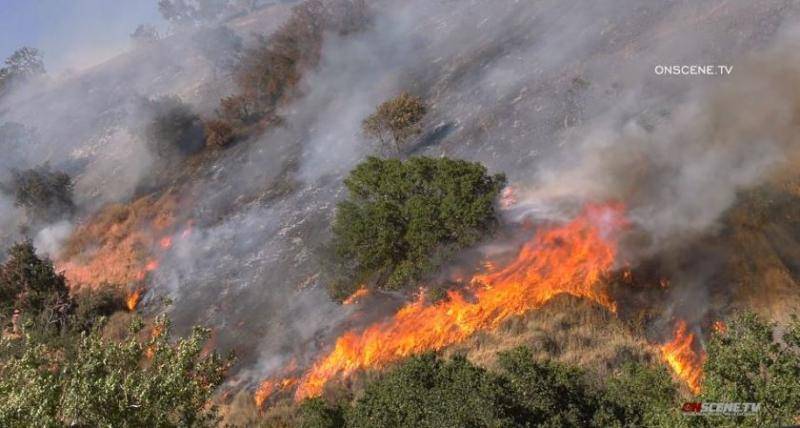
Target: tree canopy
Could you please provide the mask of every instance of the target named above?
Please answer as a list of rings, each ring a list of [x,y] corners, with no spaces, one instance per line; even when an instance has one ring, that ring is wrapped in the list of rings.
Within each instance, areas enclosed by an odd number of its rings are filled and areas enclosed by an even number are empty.
[[[54,170],[46,164],[41,166],[25,170],[13,170],[11,187],[16,205],[25,209],[30,219],[34,221],[52,221],[69,217],[74,213],[75,207],[73,200],[73,183],[71,177],[63,172]]]
[[[378,276],[378,286],[385,288],[398,288],[406,285],[437,266],[451,255],[452,251],[475,243],[493,230],[497,222],[495,199],[505,183],[505,177],[501,174],[489,176],[485,167],[477,163],[445,158],[414,157],[404,161],[371,157],[356,167],[344,181],[350,195],[338,204],[333,226],[335,251],[344,263],[349,261],[355,277]],[[340,296],[355,289],[333,290]],[[352,277],[345,282],[353,284]]]

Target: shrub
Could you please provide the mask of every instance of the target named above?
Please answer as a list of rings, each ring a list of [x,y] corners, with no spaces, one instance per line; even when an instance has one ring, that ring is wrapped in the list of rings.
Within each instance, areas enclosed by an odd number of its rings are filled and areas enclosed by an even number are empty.
[[[364,0],[336,0],[325,2],[318,0],[308,0],[293,8],[291,18],[269,37],[260,37],[254,46],[244,50],[234,76],[238,89],[238,94],[221,99],[218,116],[236,126],[245,126],[273,116],[277,105],[294,95],[296,86],[306,71],[318,65],[325,33],[347,34],[361,30],[369,23],[369,16]]]
[[[461,160],[416,157],[405,161],[380,159],[371,157],[351,171],[345,182],[349,194],[348,198],[338,204],[333,225],[335,255],[352,265],[353,279],[376,274],[380,277],[379,286],[385,288],[398,288],[406,285],[445,261],[452,251],[473,244],[493,230],[497,222],[494,200],[505,183],[504,175],[489,176],[482,165]],[[355,290],[332,290],[338,296]],[[355,281],[338,282],[355,284]]]
[[[73,184],[69,175],[63,172],[52,170],[48,164],[39,167],[22,171],[16,170],[12,171],[12,179],[11,188],[14,194],[15,202],[17,206],[25,208],[29,217],[35,221],[52,221],[70,216],[74,213],[75,207],[73,200]]]
[[[527,348],[520,348],[500,354],[500,370],[493,373],[471,363],[461,356],[445,361],[430,354],[413,357],[368,384],[358,399],[350,405],[328,405],[320,399],[305,402],[303,416],[307,420],[322,421],[321,426],[374,427],[381,426],[406,427],[521,426],[583,427],[636,426],[643,419],[642,408],[623,409],[606,395],[607,391],[593,383],[581,369],[548,362],[540,363],[535,361]],[[640,400],[649,403],[657,400],[661,390],[651,391],[644,388],[641,395],[628,397],[628,401]],[[628,385],[628,380],[623,380],[619,385]],[[344,423],[332,424],[341,419]]]
[[[204,125],[204,129],[206,141],[206,146],[212,148],[224,148],[233,142],[234,138],[234,129],[228,122],[221,120],[207,120]]]
[[[145,126],[144,135],[149,148],[156,154],[166,159],[185,156],[195,153],[204,146],[203,133],[200,118],[192,111],[190,107],[175,96],[163,96],[154,100],[145,100],[145,106],[150,118]]]
[[[19,329],[26,325],[38,330],[53,331],[61,330],[66,324],[71,308],[68,288],[64,277],[56,272],[50,259],[41,259],[36,255],[34,247],[29,240],[13,245],[8,252],[8,258],[0,267],[0,317],[5,324],[11,322],[15,310],[20,312],[19,319],[14,322]]]
[[[421,132],[420,123],[427,112],[427,108],[421,98],[415,97],[405,92],[400,95],[381,104],[374,113],[363,121],[362,128],[365,134],[376,139],[384,146],[391,141],[399,154],[402,148],[410,138]]]
[[[188,338],[169,343],[169,323],[161,318],[155,327],[160,333],[143,342],[135,336],[143,324],[134,324],[128,337],[122,342],[104,340],[97,331],[81,335],[74,343],[71,357],[66,357],[63,349],[27,339],[24,350],[20,355],[8,358],[0,364],[0,426],[214,426],[216,421],[216,409],[208,404],[212,393],[222,381],[230,360],[223,360],[215,354],[204,356],[203,349],[208,337],[208,330],[196,329]],[[0,354],[6,347],[17,345],[5,339],[0,342]]]
[[[103,319],[126,309],[125,300],[125,295],[120,287],[109,284],[102,284],[96,289],[88,288],[80,290],[72,294],[72,299],[74,303],[74,308],[70,323],[71,328],[78,331],[91,331],[92,329],[101,325]]]
[[[701,400],[712,402],[754,402],[763,404],[757,416],[708,418],[708,423],[714,426],[768,426],[789,425],[796,423],[800,410],[800,320],[794,317],[780,338],[776,337],[775,325],[766,322],[753,313],[744,313],[733,319],[724,331],[715,333],[707,345],[708,356],[704,366],[704,379]]]

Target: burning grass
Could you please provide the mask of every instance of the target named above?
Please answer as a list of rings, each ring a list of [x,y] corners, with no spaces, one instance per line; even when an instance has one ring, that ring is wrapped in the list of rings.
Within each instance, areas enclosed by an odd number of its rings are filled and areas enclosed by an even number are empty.
[[[124,285],[139,282],[143,279],[147,271],[155,269],[154,261],[151,254],[161,236],[175,225],[174,215],[178,205],[177,198],[168,193],[157,199],[149,196],[141,198],[127,205],[119,204],[109,205],[88,221],[77,228],[67,242],[57,262],[58,270],[63,270],[68,281],[73,286],[78,284],[95,287],[106,283]]]
[[[698,345],[695,334],[688,331],[687,324],[683,321],[678,321],[675,327],[673,340],[664,344],[661,348],[663,358],[672,369],[678,378],[687,384],[692,393],[696,395],[700,393],[703,374],[702,367],[706,357],[705,353],[697,349]]]
[[[566,225],[544,229],[522,247],[516,259],[506,267],[472,278],[470,296],[453,291],[448,294],[448,299],[434,304],[427,304],[421,299],[409,304],[396,313],[390,320],[376,324],[360,332],[350,331],[341,336],[330,353],[321,359],[297,381],[295,397],[299,399],[319,395],[327,382],[332,379],[346,377],[358,370],[381,367],[413,354],[431,350],[439,350],[469,338],[476,332],[495,329],[511,318],[542,306],[556,295],[567,294],[591,300],[614,312],[616,305],[599,284],[601,277],[613,267],[616,255],[615,235],[626,223],[623,208],[616,204],[588,206],[583,214]],[[270,379],[263,383],[255,400],[260,407],[274,391],[288,389],[283,380]]]

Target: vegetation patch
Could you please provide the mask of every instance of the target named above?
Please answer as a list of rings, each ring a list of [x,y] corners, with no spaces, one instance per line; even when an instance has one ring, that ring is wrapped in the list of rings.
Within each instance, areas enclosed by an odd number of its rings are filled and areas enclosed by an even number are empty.
[[[409,285],[444,262],[456,250],[474,244],[493,231],[498,220],[494,201],[505,183],[505,177],[501,174],[490,176],[485,167],[477,163],[445,158],[414,157],[404,161],[371,157],[356,167],[344,181],[349,193],[348,198],[338,204],[333,227],[335,253],[349,271],[331,288],[335,297],[343,298],[355,291],[360,280],[371,279],[379,288],[398,289]]]

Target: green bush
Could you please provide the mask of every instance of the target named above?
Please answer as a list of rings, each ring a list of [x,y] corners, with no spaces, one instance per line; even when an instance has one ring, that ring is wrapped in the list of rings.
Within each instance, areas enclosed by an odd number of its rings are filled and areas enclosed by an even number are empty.
[[[156,326],[162,332],[143,342],[135,337],[142,324],[135,325],[127,339],[121,342],[103,340],[98,331],[76,338],[71,357],[67,358],[62,350],[44,343],[29,340],[22,355],[9,358],[0,364],[0,426],[102,426],[107,427],[126,426],[131,427],[214,426],[216,422],[216,409],[209,405],[212,392],[222,381],[228,362],[213,354],[204,357],[203,350],[209,330],[195,329],[190,337],[169,343],[169,325],[163,318]],[[0,355],[5,347],[18,346],[15,342],[26,339],[0,340]]]
[[[519,348],[500,354],[500,369],[496,372],[487,371],[460,357],[445,361],[431,354],[412,357],[371,382],[353,403],[331,405],[319,398],[303,402],[301,413],[305,426],[330,427],[338,426],[359,427],[572,427],[648,426],[649,421],[664,422],[668,427],[673,420],[659,420],[653,415],[661,411],[675,415],[680,405],[675,404],[676,390],[670,379],[662,370],[642,367],[632,368],[613,378],[608,389],[601,387],[580,369],[550,362],[536,362],[528,348]],[[644,383],[654,380],[650,389]]]
[[[51,261],[37,257],[31,241],[25,241],[14,245],[10,248],[7,259],[0,267],[0,318],[6,328],[14,321],[18,330],[26,326],[32,330],[49,332],[64,330],[71,310],[71,302],[65,278],[56,272]],[[15,321],[13,317],[15,310],[19,312],[19,316]]]
[[[91,331],[93,328],[101,325],[103,319],[126,309],[125,298],[126,297],[123,291],[120,287],[109,284],[102,284],[96,289],[82,289],[73,293],[72,298],[74,309],[69,323],[71,328],[78,331]]]
[[[405,161],[369,158],[354,169],[344,181],[349,193],[348,198],[338,204],[333,226],[335,254],[343,261],[350,261],[351,271],[349,280],[337,282],[342,286],[332,291],[339,297],[355,290],[345,288],[356,284],[353,280],[376,274],[380,287],[394,289],[408,285],[443,262],[453,251],[473,244],[493,230],[498,220],[494,202],[505,181],[504,175],[489,176],[482,165],[461,160],[438,158],[415,157]]]
[[[704,418],[709,426],[774,426],[795,424],[800,413],[800,320],[794,317],[781,337],[777,337],[775,325],[766,322],[753,313],[744,313],[732,320],[724,331],[716,333],[709,342],[707,348],[708,356],[704,366],[704,379],[701,400],[711,402],[753,402],[763,404],[757,416]]]
[[[11,189],[14,195],[16,205],[25,209],[28,216],[33,222],[48,222],[71,217],[76,209],[73,200],[73,190],[74,186],[71,177],[66,173],[52,170],[49,165],[45,165],[32,169],[12,171],[12,178]]]

